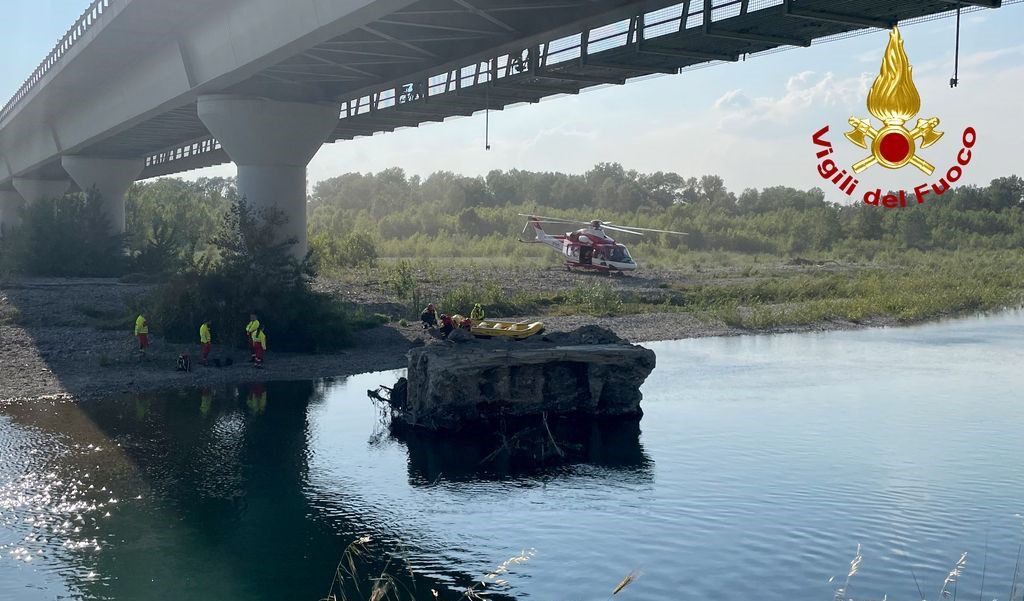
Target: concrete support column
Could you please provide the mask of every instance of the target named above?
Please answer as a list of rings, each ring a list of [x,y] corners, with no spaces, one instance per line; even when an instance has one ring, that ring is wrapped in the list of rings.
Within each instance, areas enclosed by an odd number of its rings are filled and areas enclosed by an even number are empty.
[[[68,190],[71,184],[69,180],[49,180],[18,178],[13,178],[12,183],[14,188],[29,206],[43,199],[62,197]]]
[[[115,233],[124,233],[126,229],[125,206],[125,194],[144,168],[144,160],[140,159],[125,160],[75,156],[64,156],[61,160],[63,168],[71,177],[82,191],[87,191],[95,187],[101,197],[103,210]]]
[[[301,103],[225,95],[206,95],[198,99],[198,115],[238,168],[238,190],[252,208],[266,210],[276,207],[289,219],[281,234],[281,239],[294,238],[299,241],[293,248],[297,257],[305,256],[307,248],[306,182],[306,166],[336,126],[339,118],[340,106],[334,103]]]
[[[16,191],[0,190],[0,237],[2,237],[11,231],[11,229],[19,226],[21,222],[20,211],[24,203],[20,194]]]

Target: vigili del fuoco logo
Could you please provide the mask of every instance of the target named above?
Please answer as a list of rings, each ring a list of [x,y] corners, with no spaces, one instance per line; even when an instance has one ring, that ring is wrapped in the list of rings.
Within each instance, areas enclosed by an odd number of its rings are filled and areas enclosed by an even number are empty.
[[[829,126],[824,126],[812,136],[813,143],[822,148],[815,154],[819,162],[817,169],[822,178],[830,181],[851,198],[860,183],[859,175],[876,165],[887,169],[898,170],[910,165],[927,176],[933,176],[936,167],[919,151],[932,147],[943,138],[944,132],[938,131],[939,117],[918,118],[911,129],[906,124],[921,111],[921,98],[912,78],[912,71],[898,27],[891,31],[879,74],[867,95],[867,110],[883,126],[879,129],[869,120],[851,116],[847,122],[853,129],[845,134],[846,140],[871,153],[852,165],[850,170],[840,168],[830,156],[834,151],[832,144],[825,139]],[[976,144],[976,132],[973,127],[966,127],[961,137],[961,147],[956,156],[956,162],[939,177],[914,187],[912,192],[902,190],[884,195],[881,188],[868,189],[863,194],[863,203],[887,208],[906,207],[908,198],[919,204],[925,202],[926,194],[941,195],[960,179],[972,156],[971,148]]]

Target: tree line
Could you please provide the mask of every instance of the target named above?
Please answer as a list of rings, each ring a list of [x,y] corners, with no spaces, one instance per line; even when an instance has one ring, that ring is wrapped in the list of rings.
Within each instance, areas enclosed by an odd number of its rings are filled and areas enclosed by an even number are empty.
[[[515,238],[525,223],[519,212],[589,221],[593,219],[690,233],[686,238],[665,237],[660,244],[696,250],[718,250],[780,254],[829,250],[861,244],[889,248],[1021,248],[1024,244],[1024,180],[1016,176],[997,178],[987,186],[959,186],[925,205],[892,210],[860,204],[842,205],[826,201],[821,188],[803,190],[782,186],[731,192],[720,176],[685,177],[673,172],[640,173],[616,163],[602,163],[583,174],[495,170],[482,177],[468,177],[441,170],[425,178],[407,175],[398,167],[371,174],[351,173],[319,182],[310,199],[310,231],[322,240],[370,233],[385,248],[403,246],[397,241],[459,238],[462,246],[490,237]]]
[[[588,221],[594,219],[638,226],[689,232],[687,237],[649,236],[635,242],[678,252],[714,250],[777,254],[832,251],[867,253],[883,249],[1003,249],[1024,247],[1024,180],[1016,176],[999,177],[986,186],[959,186],[921,206],[889,210],[861,204],[840,205],[826,201],[822,189],[801,190],[781,185],[733,193],[719,176],[686,177],[672,172],[642,173],[605,162],[582,174],[499,169],[476,178],[441,170],[423,179],[395,167],[376,173],[350,173],[318,182],[310,196],[308,210],[311,245],[320,264],[345,266],[371,264],[377,256],[487,256],[543,251],[515,243],[525,224],[520,212]],[[0,271],[19,271],[43,275],[116,275],[125,273],[172,274],[215,251],[212,242],[231,206],[240,200],[233,178],[202,178],[194,181],[168,178],[134,184],[126,197],[127,235],[112,238],[90,194],[73,194],[35,204],[25,212],[23,227],[0,240]]]

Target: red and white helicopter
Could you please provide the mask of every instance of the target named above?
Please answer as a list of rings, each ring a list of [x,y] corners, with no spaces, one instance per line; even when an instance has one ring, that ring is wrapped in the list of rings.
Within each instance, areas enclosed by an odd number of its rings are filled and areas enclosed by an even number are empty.
[[[520,214],[528,219],[519,241],[546,244],[561,254],[568,271],[574,268],[604,272],[611,274],[633,271],[638,267],[624,245],[617,242],[608,235],[605,230],[628,233],[640,236],[645,232],[686,235],[682,232],[616,225],[596,220],[586,222],[567,219]],[[575,231],[557,235],[549,234],[543,229],[542,224],[569,224],[586,226]],[[522,237],[532,225],[535,235],[535,240],[523,240]]]

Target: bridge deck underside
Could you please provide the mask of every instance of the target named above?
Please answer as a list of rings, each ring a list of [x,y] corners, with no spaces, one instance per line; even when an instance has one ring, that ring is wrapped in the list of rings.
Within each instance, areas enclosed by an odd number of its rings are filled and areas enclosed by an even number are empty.
[[[574,94],[589,86],[624,83],[627,79],[671,72],[711,61],[733,61],[782,46],[808,46],[814,40],[869,27],[886,27],[905,20],[948,11],[956,4],[946,0],[760,0],[715,0],[710,11],[702,1],[647,3],[619,0],[421,0],[387,17],[315,47],[261,73],[226,92],[284,99],[331,100],[343,103],[338,125],[328,141],[344,140],[522,103],[560,94]],[[90,155],[147,159],[143,179],[228,162],[228,157],[199,120],[193,103],[128,129],[88,149]],[[604,22],[595,22],[594,14],[604,14]]]

